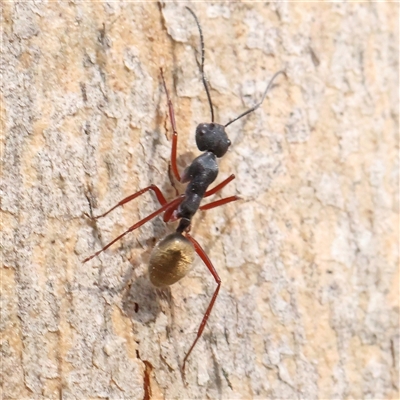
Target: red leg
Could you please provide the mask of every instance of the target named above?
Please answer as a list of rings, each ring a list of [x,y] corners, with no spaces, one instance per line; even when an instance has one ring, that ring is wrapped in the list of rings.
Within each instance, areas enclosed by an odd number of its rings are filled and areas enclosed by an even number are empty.
[[[217,287],[215,291],[207,309],[204,315],[198,330],[197,335],[194,341],[186,355],[183,361],[182,368],[182,374],[184,379],[185,375],[185,368],[186,362],[193,349],[198,341],[202,334],[217,297],[221,284],[221,280],[218,274],[209,258],[198,242],[188,233],[186,231],[185,235],[193,244],[196,252],[200,257],[205,264],[217,283]]]
[[[169,208],[165,211],[164,216],[163,218],[164,222],[173,222],[177,220],[177,218],[176,217],[172,218],[174,211],[178,208],[180,203],[178,203],[173,207]]]
[[[138,228],[159,214],[169,209],[170,208],[174,208],[178,204],[183,201],[184,196],[182,195],[169,202],[165,204],[159,209],[143,219],[139,221],[122,234],[120,235],[94,254],[84,259],[82,263],[85,263],[98,255],[107,249],[113,244],[119,240],[127,234]]]
[[[214,194],[220,190],[224,187],[230,182],[234,179],[235,179],[235,175],[233,174],[231,175],[219,184],[212,189],[205,192],[204,198]]]
[[[162,68],[160,68],[161,76],[163,83],[164,89],[166,93],[168,104],[169,114],[172,128],[173,132],[172,142],[171,159],[171,164],[172,170],[177,180],[180,182],[180,175],[177,166],[177,160],[176,162],[177,154],[177,144],[178,136],[173,105],[171,100],[169,94],[165,81]]]
[[[109,213],[118,207],[123,205],[129,202],[139,196],[150,190],[152,190],[155,194],[158,200],[161,205],[165,205],[167,202],[160,189],[155,185],[151,185],[127,197],[122,200],[116,205],[103,214],[100,215],[94,218],[97,219],[105,216]]]
[[[217,200],[208,204],[202,206],[198,209],[205,211],[203,210],[207,210],[235,201],[240,200],[241,198],[237,196],[230,196],[232,197],[222,198],[224,199]]]

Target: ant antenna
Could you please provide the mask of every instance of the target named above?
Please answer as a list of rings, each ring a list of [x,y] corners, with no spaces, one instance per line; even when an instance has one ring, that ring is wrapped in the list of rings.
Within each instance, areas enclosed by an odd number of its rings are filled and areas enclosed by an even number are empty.
[[[202,76],[203,85],[204,85],[208,100],[211,112],[211,122],[214,122],[214,114],[213,107],[210,94],[209,89],[207,85],[207,81],[205,77],[204,70],[204,42],[202,30],[198,19],[194,12],[193,13],[192,9],[186,6],[186,9],[191,13],[195,20],[199,31],[200,36],[201,50],[201,62],[200,69]]]
[[[226,127],[246,115],[256,110],[263,102],[269,90],[272,86],[273,82],[278,75],[283,74],[287,75],[286,74],[284,70],[279,70],[281,71],[276,72],[270,80],[261,100],[261,101],[251,108],[229,122],[225,125],[223,126]]]

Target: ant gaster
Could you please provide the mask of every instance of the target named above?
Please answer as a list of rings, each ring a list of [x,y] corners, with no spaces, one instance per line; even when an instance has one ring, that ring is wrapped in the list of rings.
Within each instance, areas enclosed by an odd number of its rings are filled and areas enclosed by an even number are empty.
[[[178,281],[190,271],[196,251],[215,279],[217,286],[199,327],[196,337],[184,358],[181,371],[184,377],[186,361],[201,336],[217,297],[221,286],[221,281],[210,259],[200,245],[190,234],[191,220],[198,209],[207,210],[238,200],[239,196],[233,196],[214,201],[206,205],[200,206],[202,199],[218,192],[236,177],[234,173],[212,189],[207,190],[209,186],[216,178],[218,174],[218,168],[217,159],[225,155],[231,143],[225,131],[227,126],[257,109],[263,102],[275,78],[280,74],[284,74],[283,70],[276,72],[268,84],[260,102],[223,126],[214,122],[214,111],[208,86],[204,71],[204,41],[201,27],[197,17],[191,9],[186,7],[194,18],[200,34],[201,54],[201,62],[199,66],[211,113],[211,123],[200,123],[196,129],[196,143],[199,150],[204,152],[192,161],[180,177],[177,165],[177,141],[178,137],[173,106],[165,81],[162,68],[161,77],[168,102],[169,116],[173,131],[171,157],[171,168],[176,179],[182,183],[187,183],[185,193],[168,202],[157,186],[151,185],[125,198],[109,210],[96,218],[104,217],[114,209],[125,204],[148,191],[153,191],[162,207],[136,223],[123,233],[94,254],[84,260],[84,264],[104,251],[127,234],[138,228],[158,215],[164,212],[163,221],[168,222],[179,220],[176,232],[168,235],[157,243],[153,249],[150,258],[148,267],[150,280],[154,286],[159,287],[171,285]]]

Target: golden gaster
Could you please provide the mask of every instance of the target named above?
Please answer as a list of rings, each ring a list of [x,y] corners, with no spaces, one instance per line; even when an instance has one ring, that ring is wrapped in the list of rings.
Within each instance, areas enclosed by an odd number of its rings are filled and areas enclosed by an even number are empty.
[[[186,275],[190,270],[193,263],[195,250],[192,243],[184,236],[180,233],[176,232],[167,236],[156,244],[152,251],[149,262],[149,277],[153,285],[158,287],[172,285]]]

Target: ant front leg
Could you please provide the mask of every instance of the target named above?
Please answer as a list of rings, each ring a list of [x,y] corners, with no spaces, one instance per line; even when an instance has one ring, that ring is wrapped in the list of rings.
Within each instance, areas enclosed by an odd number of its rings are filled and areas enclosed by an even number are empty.
[[[202,334],[217,297],[221,286],[221,280],[211,261],[208,256],[198,242],[186,231],[185,235],[192,243],[196,252],[205,264],[217,283],[217,287],[214,293],[207,309],[204,315],[200,325],[195,339],[189,350],[185,356],[183,362],[181,370],[184,381],[185,379],[185,370],[186,362],[191,353]]]
[[[173,132],[172,140],[171,159],[171,167],[174,175],[176,179],[180,182],[181,178],[177,166],[177,146],[178,136],[173,105],[166,85],[164,77],[162,68],[160,68],[161,77],[166,94],[168,103],[169,115],[172,128]]]

